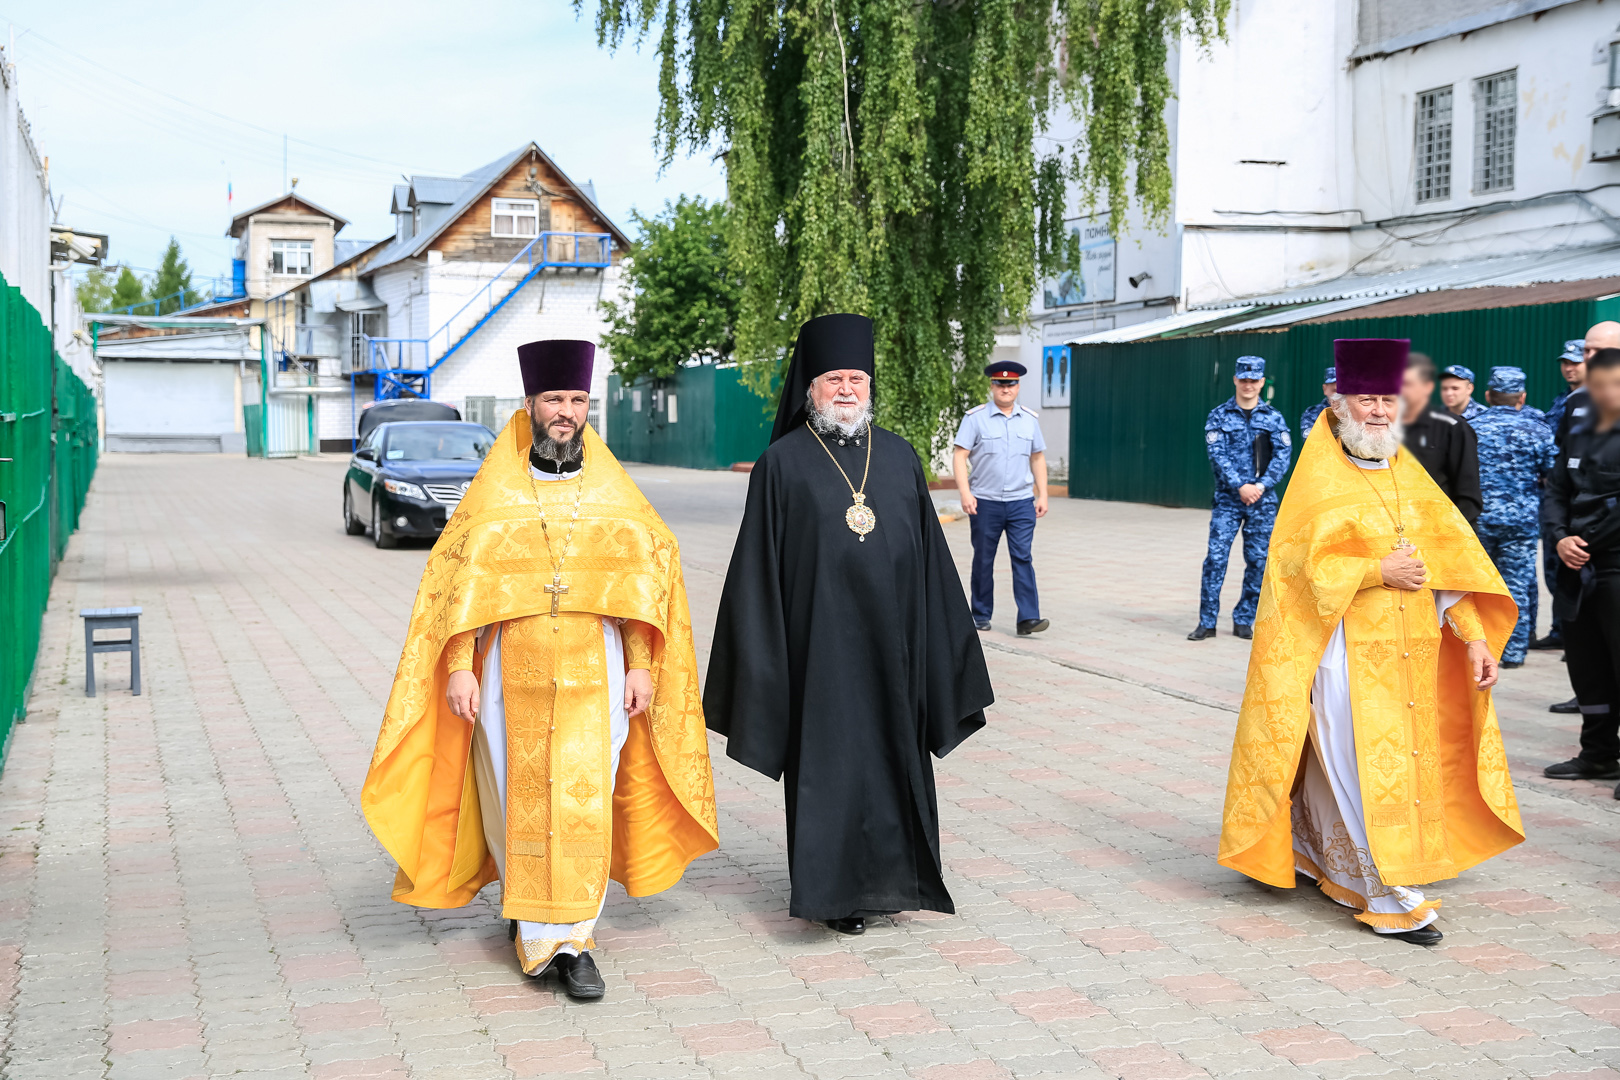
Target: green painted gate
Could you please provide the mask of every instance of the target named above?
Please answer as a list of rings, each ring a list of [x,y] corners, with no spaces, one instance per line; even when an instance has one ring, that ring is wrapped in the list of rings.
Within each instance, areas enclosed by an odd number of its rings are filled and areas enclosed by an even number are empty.
[[[1286,416],[1297,441],[1299,415],[1321,396],[1322,369],[1332,363],[1332,341],[1337,338],[1374,337],[1411,338],[1413,350],[1428,354],[1439,367],[1460,363],[1476,373],[1476,397],[1482,401],[1490,367],[1516,364],[1527,371],[1528,403],[1543,409],[1564,386],[1557,359],[1565,340],[1581,336],[1595,321],[1620,318],[1620,298],[1412,316],[1356,319],[1294,326],[1286,330],[1202,335],[1074,348],[1070,422],[1070,496],[1180,506],[1209,506],[1213,488],[1203,435],[1206,413],[1232,395],[1236,357],[1255,354],[1267,359],[1267,399]]]
[[[616,374],[609,377],[605,441],[621,460],[703,469],[726,469],[739,462],[753,462],[766,449],[777,403],[758,396],[742,382],[737,367],[704,365],[681,369],[673,378],[623,383]]]
[[[12,728],[24,712],[53,570],[78,522],[97,461],[97,404],[91,390],[54,354],[50,332],[36,311],[16,289],[0,281],[0,459],[0,497],[5,506],[6,532],[0,543],[0,755],[8,744]]]

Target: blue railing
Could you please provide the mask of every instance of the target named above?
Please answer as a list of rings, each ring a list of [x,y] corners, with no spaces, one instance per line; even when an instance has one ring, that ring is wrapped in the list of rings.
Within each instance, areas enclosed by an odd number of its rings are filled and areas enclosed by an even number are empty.
[[[206,280],[212,284],[205,288],[192,287],[191,292],[200,294],[202,298],[189,305],[185,304],[185,290],[177,291],[165,296],[115,310],[134,315],[138,310],[149,306],[153,308],[153,316],[163,315],[162,305],[177,298],[181,301],[180,305],[168,314],[177,314],[214,302],[246,298],[245,275],[245,260],[234,260],[231,276],[217,275]],[[222,282],[229,282],[230,292],[222,291]]]
[[[378,400],[402,396],[431,397],[431,374],[504,307],[524,286],[544,269],[575,268],[605,268],[611,265],[611,234],[544,232],[539,234],[483,285],[437,329],[424,338],[365,338],[367,362],[376,377],[375,396]],[[467,329],[452,339],[452,329],[482,300],[485,310]],[[521,267],[524,273],[497,299],[495,287],[506,282],[513,267]],[[442,341],[443,351],[434,356],[435,348]]]

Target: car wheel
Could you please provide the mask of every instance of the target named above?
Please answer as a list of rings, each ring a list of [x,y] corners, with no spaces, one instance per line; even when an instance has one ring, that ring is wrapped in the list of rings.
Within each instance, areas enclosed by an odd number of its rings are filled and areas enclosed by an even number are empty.
[[[374,501],[372,512],[372,530],[374,545],[378,548],[384,549],[396,547],[397,539],[386,532],[381,514],[380,503]]]
[[[366,529],[365,523],[357,518],[353,513],[352,506],[352,498],[346,482],[343,498],[343,518],[345,534],[352,536],[364,535]]]

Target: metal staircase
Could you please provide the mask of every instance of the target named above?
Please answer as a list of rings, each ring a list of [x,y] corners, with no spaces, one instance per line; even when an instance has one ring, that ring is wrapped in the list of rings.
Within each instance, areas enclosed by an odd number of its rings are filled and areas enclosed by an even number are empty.
[[[486,282],[447,321],[426,338],[365,338],[366,361],[375,379],[374,398],[380,400],[404,397],[430,398],[432,374],[496,316],[499,311],[544,269],[605,269],[611,265],[611,233],[542,232],[532,240],[498,272]],[[485,307],[468,328],[452,336],[455,326],[464,325],[469,312],[476,311],[480,301]],[[514,268],[523,270],[517,280],[496,295]],[[436,345],[442,345],[442,351],[434,356]]]

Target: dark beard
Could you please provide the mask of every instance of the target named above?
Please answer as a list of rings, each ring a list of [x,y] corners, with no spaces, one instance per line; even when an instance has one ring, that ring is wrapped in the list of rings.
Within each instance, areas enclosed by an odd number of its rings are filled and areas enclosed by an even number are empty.
[[[530,456],[536,467],[547,472],[571,472],[581,467],[583,460],[583,427],[577,428],[572,437],[565,441],[559,441],[552,438],[531,419],[531,428],[533,440]]]

